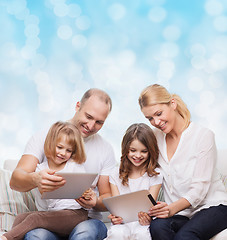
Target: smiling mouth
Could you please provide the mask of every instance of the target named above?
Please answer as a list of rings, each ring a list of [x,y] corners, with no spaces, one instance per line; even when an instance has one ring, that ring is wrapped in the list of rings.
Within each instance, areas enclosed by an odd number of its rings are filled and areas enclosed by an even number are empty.
[[[158,127],[161,128],[159,129],[163,129],[166,125],[166,122]]]

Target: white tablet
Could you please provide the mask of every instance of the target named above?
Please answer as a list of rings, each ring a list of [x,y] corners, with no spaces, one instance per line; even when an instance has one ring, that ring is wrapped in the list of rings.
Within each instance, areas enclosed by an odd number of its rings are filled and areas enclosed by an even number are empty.
[[[63,177],[66,181],[65,185],[53,191],[49,192],[44,192],[42,195],[42,199],[74,199],[78,198],[88,189],[92,186],[97,184],[92,183],[95,181],[96,183],[95,178],[99,175],[96,173],[57,173],[57,175],[59,175]]]
[[[154,204],[152,203],[151,198],[153,199],[151,195],[150,194],[148,190],[142,190],[140,191],[134,192],[126,194],[124,194],[112,197],[103,199],[103,202],[106,207],[110,213],[114,214],[113,215],[122,217],[124,223],[136,221],[138,220],[138,214],[140,211],[144,212],[148,212],[148,211],[156,202],[153,200]],[[150,197],[147,196],[149,195]]]

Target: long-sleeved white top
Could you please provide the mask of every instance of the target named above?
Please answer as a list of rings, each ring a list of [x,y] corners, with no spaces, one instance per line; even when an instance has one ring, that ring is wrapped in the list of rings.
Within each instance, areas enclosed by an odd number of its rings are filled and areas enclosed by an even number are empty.
[[[160,152],[159,157],[160,171],[164,177],[163,181],[163,185],[165,201],[169,204],[176,201],[181,198],[185,198],[190,202],[191,207],[181,211],[178,214],[190,217],[200,210],[204,208],[221,204],[227,205],[227,193],[223,183],[220,178],[220,175],[216,167],[217,154],[214,135],[212,131],[194,123],[190,123],[189,127],[182,133],[181,138],[175,153],[170,160],[168,160],[167,153],[166,134],[156,128],[154,131],[157,139]]]

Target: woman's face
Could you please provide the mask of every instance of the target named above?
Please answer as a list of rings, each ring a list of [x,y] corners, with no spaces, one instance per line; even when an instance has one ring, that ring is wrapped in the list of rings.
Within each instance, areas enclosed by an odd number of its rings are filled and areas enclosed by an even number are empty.
[[[143,112],[144,116],[148,119],[151,124],[152,125],[167,134],[168,133],[172,131],[174,126],[176,115],[176,110],[175,112],[176,107],[175,100],[168,105],[169,104],[158,104],[150,106],[143,107],[141,111]]]
[[[148,159],[149,155],[148,149],[147,149],[145,145],[144,145],[138,140],[136,139],[132,141],[130,145],[128,154],[127,156],[129,160],[135,167],[139,167],[140,166]]]

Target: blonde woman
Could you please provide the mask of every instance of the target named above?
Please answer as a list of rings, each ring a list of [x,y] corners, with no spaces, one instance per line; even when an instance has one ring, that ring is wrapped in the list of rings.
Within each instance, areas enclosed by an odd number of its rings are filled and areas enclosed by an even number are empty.
[[[195,123],[190,121],[190,113],[186,105],[178,95],[169,93],[164,87],[156,84],[144,88],[139,98],[139,103],[141,110],[144,115],[155,128],[154,132],[156,136],[160,153],[158,161],[160,167],[160,171],[163,175],[164,179],[163,184],[165,202],[160,202],[149,210],[149,215],[157,218],[150,223],[150,232],[153,240],[180,240],[209,239],[226,228],[227,228],[227,194],[223,184],[220,179],[215,167],[216,161],[216,148],[214,136],[212,131]]]

